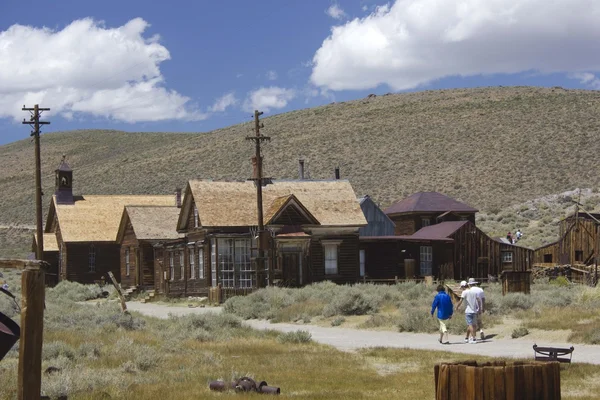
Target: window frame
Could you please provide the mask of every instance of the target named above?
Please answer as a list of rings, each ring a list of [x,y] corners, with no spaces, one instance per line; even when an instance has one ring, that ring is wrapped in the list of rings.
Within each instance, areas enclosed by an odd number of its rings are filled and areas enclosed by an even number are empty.
[[[125,268],[126,276],[130,276],[130,250],[131,249],[127,248],[125,250]]]
[[[504,263],[513,263],[514,257],[513,251],[501,251],[501,262]],[[511,257],[506,257],[509,256]]]
[[[420,246],[419,251],[419,274],[422,276],[433,276],[433,246]],[[428,271],[428,274],[424,273]],[[424,264],[426,266],[424,269]]]
[[[431,225],[431,218],[423,217],[421,219],[421,227],[423,228]]]
[[[193,209],[194,227],[195,228],[199,228],[199,212],[197,207],[195,203],[194,204]]]
[[[197,248],[198,266],[198,279],[205,279],[205,275],[204,248],[203,246]]]
[[[366,250],[364,249],[359,249],[359,276],[362,277],[366,276]]]
[[[328,276],[332,276],[339,275],[339,251],[342,240],[322,240],[321,242],[323,249],[324,275]],[[335,258],[332,257],[328,260],[328,249],[335,249],[335,252],[331,252],[330,254],[335,254]],[[333,268],[329,265],[328,269],[328,264],[334,263],[335,267]]]
[[[170,281],[174,281],[174,275],[175,270],[174,263],[174,250],[169,250],[169,268],[170,274],[169,279]]]
[[[191,245],[188,249],[188,255],[190,271],[190,280],[195,280],[196,278],[195,263],[195,256],[196,258],[195,252],[195,248]]]
[[[185,253],[184,249],[180,249],[179,251],[179,255],[180,271],[181,275],[180,280],[185,280]]]
[[[95,245],[91,243],[88,249],[88,272],[91,273],[95,273],[96,271],[96,252]]]

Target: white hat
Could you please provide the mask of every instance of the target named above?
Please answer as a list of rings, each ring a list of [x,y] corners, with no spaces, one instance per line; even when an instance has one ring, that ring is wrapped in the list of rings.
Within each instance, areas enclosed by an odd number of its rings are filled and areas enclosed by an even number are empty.
[[[469,278],[468,283],[468,285],[471,285],[478,284],[477,280],[476,282],[474,278]]]
[[[460,285],[461,287],[465,287],[467,286],[467,282],[463,280],[464,281],[461,281]]]

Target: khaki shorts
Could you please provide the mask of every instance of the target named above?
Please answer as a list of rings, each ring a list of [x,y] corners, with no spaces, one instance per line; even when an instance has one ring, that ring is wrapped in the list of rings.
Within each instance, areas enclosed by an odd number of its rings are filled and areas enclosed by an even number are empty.
[[[439,327],[441,333],[446,333],[448,330],[446,324],[448,320],[449,319],[440,319],[438,318],[439,323],[440,327],[440,329]]]

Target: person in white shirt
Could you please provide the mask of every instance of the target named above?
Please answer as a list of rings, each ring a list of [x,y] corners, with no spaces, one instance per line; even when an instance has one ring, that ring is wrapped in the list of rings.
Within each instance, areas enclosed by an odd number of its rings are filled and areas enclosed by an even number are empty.
[[[476,343],[477,315],[480,309],[480,300],[476,292],[471,290],[466,281],[462,281],[460,287],[464,289],[461,295],[461,299],[456,306],[456,310],[458,310],[464,301],[466,305],[465,314],[466,322],[468,326],[465,341],[469,343]]]
[[[480,332],[480,336],[481,340],[485,340],[485,335],[483,330],[482,315],[485,310],[485,297],[484,290],[478,286],[479,282],[476,282],[474,278],[469,278],[468,285],[470,289],[476,292],[478,297],[480,301],[480,309],[477,316],[477,320],[476,325]]]

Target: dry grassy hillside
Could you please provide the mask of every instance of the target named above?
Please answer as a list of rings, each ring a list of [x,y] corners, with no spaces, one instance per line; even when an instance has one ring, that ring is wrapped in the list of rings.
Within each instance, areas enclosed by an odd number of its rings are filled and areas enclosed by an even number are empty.
[[[351,180],[358,195],[369,194],[384,206],[415,191],[436,190],[465,201],[489,213],[536,198],[578,187],[595,188],[600,186],[600,166],[593,157],[600,152],[600,92],[555,88],[501,87],[494,88],[459,89],[388,95],[296,111],[265,118],[263,133],[273,138],[264,151],[267,173],[277,178],[293,178],[297,176],[297,159],[301,154],[308,159],[311,178],[331,178],[336,164],[341,167],[342,177]],[[243,139],[252,132],[250,122],[206,133],[192,134],[162,133],[129,133],[110,131],[79,131],[45,134],[42,138],[42,161],[46,204],[53,191],[53,172],[64,153],[74,169],[75,191],[82,194],[113,193],[170,193],[190,178],[247,178],[251,173],[250,158],[253,151],[250,143]],[[0,225],[34,223],[33,186],[33,147],[28,139],[0,147],[0,157],[3,167],[0,171]]]

